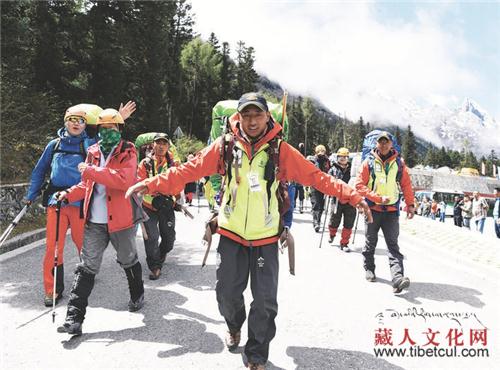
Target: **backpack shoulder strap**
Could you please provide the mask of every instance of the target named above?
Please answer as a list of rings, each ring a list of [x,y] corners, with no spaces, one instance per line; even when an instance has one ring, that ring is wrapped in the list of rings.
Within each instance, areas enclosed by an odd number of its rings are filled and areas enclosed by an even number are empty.
[[[401,156],[398,155],[396,159],[396,161],[398,168],[396,178],[396,180],[399,184],[401,181],[403,170],[404,161],[402,160]]]
[[[375,159],[373,155],[371,153],[367,158],[368,168],[370,176],[372,180],[372,189],[371,189],[372,191],[375,183],[375,176],[374,163]]]
[[[144,164],[149,175],[149,172],[152,172],[152,176],[154,176],[156,175],[155,171],[154,160],[150,157],[146,157],[144,160]]]
[[[86,155],[86,150],[84,144],[84,140],[81,140],[80,143],[79,147],[80,151],[80,153],[85,159]]]
[[[221,163],[223,163],[223,171],[222,175],[226,175],[231,176],[230,167],[233,161],[233,150],[235,146],[236,142],[235,136],[231,133],[226,133],[222,135],[221,156]]]
[[[169,153],[169,151],[167,151],[166,155],[166,159],[168,167],[169,168],[174,166],[174,162],[172,158]]]
[[[56,140],[55,138],[55,143],[52,149],[50,160],[50,167],[52,167],[52,163],[54,156],[55,153],[60,151],[61,142],[61,138],[59,136]]]

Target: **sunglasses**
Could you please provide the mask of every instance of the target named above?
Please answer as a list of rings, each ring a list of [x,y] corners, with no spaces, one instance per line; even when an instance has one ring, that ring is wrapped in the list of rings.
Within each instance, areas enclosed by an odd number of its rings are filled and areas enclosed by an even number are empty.
[[[78,117],[68,117],[66,121],[74,123],[77,123],[81,125],[85,125],[86,124],[86,120],[84,118]]]

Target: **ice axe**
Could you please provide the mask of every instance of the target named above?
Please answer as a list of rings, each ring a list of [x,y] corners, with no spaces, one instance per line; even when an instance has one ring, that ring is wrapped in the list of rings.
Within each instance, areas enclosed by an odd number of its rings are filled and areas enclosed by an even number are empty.
[[[202,246],[206,248],[201,268],[203,268],[206,264],[206,263],[209,253],[212,241],[212,235],[216,233],[218,226],[217,218],[219,213],[215,212],[210,215],[210,218],[206,221],[205,226],[205,231],[204,235],[202,239]]]
[[[288,248],[289,269],[290,275],[295,275],[295,244],[294,239],[288,227],[286,227],[280,236],[279,242],[281,254],[285,250],[283,249]]]
[[[26,213],[31,204],[32,203],[27,203],[18,214],[0,237],[0,247],[2,246],[10,234],[17,225],[21,219]]]

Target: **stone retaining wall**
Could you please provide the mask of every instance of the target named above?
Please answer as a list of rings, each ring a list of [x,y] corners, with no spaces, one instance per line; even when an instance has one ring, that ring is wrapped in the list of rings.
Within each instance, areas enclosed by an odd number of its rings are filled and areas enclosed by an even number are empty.
[[[30,183],[22,183],[20,184],[0,184],[0,223],[5,224],[10,223],[25,205],[24,198],[27,192]],[[44,214],[44,209],[40,203],[40,198],[31,207],[29,213],[33,216]]]

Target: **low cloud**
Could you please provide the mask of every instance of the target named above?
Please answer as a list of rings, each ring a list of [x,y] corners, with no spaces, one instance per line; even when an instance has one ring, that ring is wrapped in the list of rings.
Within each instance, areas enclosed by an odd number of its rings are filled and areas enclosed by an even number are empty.
[[[196,30],[206,38],[213,31],[221,41],[228,41],[234,50],[238,41],[242,40],[256,49],[256,69],[292,92],[313,95],[335,113],[345,113],[349,118],[356,119],[362,115],[366,120],[390,119],[397,123],[401,118],[401,109],[393,105],[394,101],[414,101],[420,104],[445,104],[450,106],[461,101],[464,96],[463,92],[479,89],[480,77],[474,72],[463,67],[459,61],[470,52],[460,32],[449,33],[440,24],[440,14],[446,10],[446,5],[435,4],[431,13],[420,10],[412,22],[406,22],[396,19],[384,24],[377,16],[376,4],[315,1],[302,2],[216,1],[193,0],[193,9],[196,14]]]

